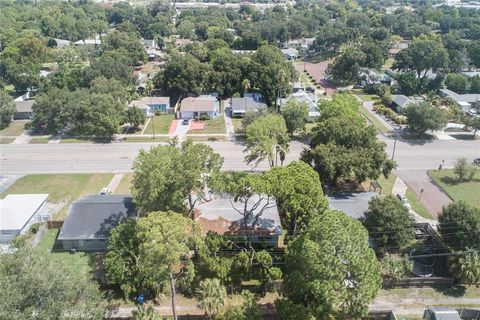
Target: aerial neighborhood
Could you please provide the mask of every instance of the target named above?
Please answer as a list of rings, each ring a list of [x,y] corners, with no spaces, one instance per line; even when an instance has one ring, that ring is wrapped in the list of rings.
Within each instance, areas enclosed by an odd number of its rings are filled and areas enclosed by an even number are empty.
[[[480,320],[480,3],[468,0],[383,1],[285,0],[187,2],[162,0],[131,1],[91,0],[52,1],[0,0],[0,319],[111,319],[320,320],[329,319]]]

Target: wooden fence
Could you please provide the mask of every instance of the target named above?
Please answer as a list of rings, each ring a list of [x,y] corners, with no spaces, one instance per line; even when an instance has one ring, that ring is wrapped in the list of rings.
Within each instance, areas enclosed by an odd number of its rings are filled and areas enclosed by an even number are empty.
[[[416,278],[392,279],[383,279],[383,288],[389,289],[396,288],[412,288],[410,287],[416,288],[427,287],[442,288],[449,287],[453,286],[454,278],[438,277],[416,277]]]

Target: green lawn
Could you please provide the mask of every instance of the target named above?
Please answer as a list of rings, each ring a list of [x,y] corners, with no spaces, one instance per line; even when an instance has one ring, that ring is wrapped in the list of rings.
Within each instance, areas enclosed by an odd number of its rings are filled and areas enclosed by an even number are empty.
[[[187,138],[193,140],[191,141],[200,142],[204,142],[211,141],[209,142],[216,141],[225,141],[228,139],[223,135],[219,135],[205,136],[187,135]]]
[[[42,252],[51,252],[51,255],[52,259],[61,264],[67,267],[72,269],[73,272],[79,272],[85,274],[89,274],[92,270],[91,266],[96,254],[84,253],[78,253],[73,254],[66,252],[52,252],[51,251],[59,229],[51,229],[43,236],[41,240],[35,248],[35,251]]]
[[[43,137],[36,137],[38,138],[33,138],[28,142],[31,144],[45,144],[50,142],[51,140],[51,139]]]
[[[127,137],[122,141],[129,142],[169,142],[171,138],[169,137],[155,137],[155,139],[154,139],[150,136],[146,136],[144,137]]]
[[[388,68],[394,67],[393,66],[393,65],[395,61],[395,59],[393,58],[387,58],[389,59],[385,60],[383,67]]]
[[[232,121],[235,133],[244,133],[244,129],[242,123],[243,119],[241,118],[232,118]]]
[[[175,118],[173,114],[169,114],[167,115],[162,115],[156,116],[150,120],[144,132],[144,134],[153,134],[153,132],[160,134],[168,134],[171,123]]]
[[[406,196],[412,207],[412,210],[416,212],[416,213],[424,218],[429,219],[434,219],[434,218],[431,214],[421,203],[418,199],[418,198],[415,194],[411,189],[407,189]]]
[[[455,201],[464,201],[480,209],[480,170],[478,168],[472,181],[460,183],[456,183],[453,171],[452,169],[444,169],[440,171],[438,170],[430,170],[428,173],[431,178]]]
[[[397,177],[393,174],[390,174],[388,178],[385,178],[382,174],[377,180],[377,181],[380,185],[382,187],[382,191],[381,194],[384,195],[388,195],[392,193],[392,190],[395,183]]]
[[[226,129],[225,122],[223,116],[217,116],[219,117],[213,119],[207,120],[205,122],[206,124],[205,129],[201,130],[190,130],[189,129],[188,134],[222,134],[226,133]]]
[[[361,100],[365,102],[366,101],[380,101],[380,99],[377,95],[373,94],[369,94],[361,93],[362,94],[357,94],[357,95]]]
[[[9,138],[1,137],[0,135],[0,144],[8,144],[14,141],[16,139],[14,138]]]
[[[117,189],[112,191],[115,194],[131,194],[131,190],[130,190],[132,182],[133,177],[133,173],[126,173],[122,178],[122,179],[117,187]]]
[[[59,210],[53,218],[63,220],[71,203],[82,196],[92,194],[98,194],[102,188],[107,186],[114,174],[34,174],[21,177],[16,182],[0,195],[2,199],[8,194],[31,193],[49,193],[48,201],[59,204]]]
[[[389,132],[389,129],[374,115],[368,110],[365,107],[361,106],[360,111],[369,124],[373,125],[378,131],[384,134]]]
[[[9,126],[1,130],[0,131],[0,136],[19,136],[25,131],[24,127],[27,122],[28,124],[28,121],[12,121]]]

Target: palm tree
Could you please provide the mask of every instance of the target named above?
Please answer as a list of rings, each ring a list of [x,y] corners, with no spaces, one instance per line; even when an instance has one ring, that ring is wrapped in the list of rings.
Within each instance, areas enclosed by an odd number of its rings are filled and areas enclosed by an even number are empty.
[[[134,317],[134,320],[161,320],[163,319],[159,314],[155,312],[154,308],[152,306],[148,306],[146,309],[144,305],[138,305],[136,311],[135,309],[132,313]]]
[[[472,284],[480,283],[480,252],[472,248],[468,248],[453,260],[450,265],[450,270],[456,279],[465,284],[474,285]]]
[[[214,278],[212,279],[206,279],[201,282],[197,291],[198,306],[204,310],[206,315],[207,319],[211,319],[213,314],[219,312],[220,310],[225,304],[226,295],[227,295],[225,287],[221,285],[219,279]]]

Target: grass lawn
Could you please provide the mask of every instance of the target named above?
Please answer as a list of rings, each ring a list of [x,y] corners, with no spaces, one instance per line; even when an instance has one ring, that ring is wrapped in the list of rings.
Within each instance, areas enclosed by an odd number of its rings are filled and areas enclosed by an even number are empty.
[[[383,123],[379,121],[377,117],[374,115],[368,110],[365,107],[361,106],[360,109],[360,111],[367,121],[369,123],[375,127],[378,131],[384,134],[389,132],[389,130]]]
[[[144,132],[144,134],[153,134],[153,130],[155,133],[162,134],[168,134],[170,127],[171,123],[175,118],[173,114],[169,114],[167,115],[162,115],[156,116],[151,119],[150,120],[147,127]]]
[[[388,68],[394,67],[393,66],[393,65],[395,61],[395,59],[393,58],[387,58],[389,59],[385,60],[383,67]]]
[[[244,129],[242,123],[243,118],[232,118],[232,121],[235,133],[244,133]]]
[[[207,120],[205,122],[206,124],[205,129],[201,130],[190,130],[189,129],[188,134],[222,134],[226,133],[226,129],[225,122],[223,116],[217,116],[219,117],[213,119]]]
[[[217,141],[226,141],[227,139],[226,137],[222,135],[215,136],[203,136],[187,135],[187,138],[192,140],[193,141],[198,142]]]
[[[366,101],[380,101],[380,99],[377,95],[373,94],[369,94],[361,93],[362,94],[357,94],[357,95],[361,100],[365,102]]]
[[[305,131],[306,133],[310,133],[312,130],[317,124],[316,122],[307,122],[305,125]]]
[[[115,194],[131,194],[131,190],[130,190],[132,182],[133,177],[133,173],[126,173],[122,178],[122,179],[117,187],[117,189],[112,192]]]
[[[43,137],[36,137],[38,138],[33,138],[28,142],[31,144],[46,144],[50,142],[51,140],[51,139]]]
[[[19,136],[25,131],[24,127],[27,122],[28,124],[28,121],[12,121],[9,126],[1,130],[0,131],[0,136]]]
[[[424,218],[429,219],[434,219],[434,218],[431,214],[421,203],[418,199],[418,198],[415,194],[411,189],[407,189],[406,196],[412,207],[413,208],[411,209]]]
[[[4,192],[0,196],[3,199],[7,194],[30,193],[49,193],[48,201],[59,205],[59,211],[55,214],[54,219],[59,220],[63,220],[71,203],[82,196],[92,194],[98,194],[102,188],[107,186],[110,181],[113,177],[113,174],[35,174],[23,176],[19,179]]]
[[[53,260],[69,268],[74,272],[79,272],[85,274],[89,274],[91,270],[91,265],[95,254],[87,253],[81,253],[71,254],[67,252],[52,252],[51,254],[52,260]],[[54,242],[58,232],[58,229],[50,229],[42,238],[41,240],[35,248],[35,251],[42,252],[51,252]]]
[[[480,169],[477,170],[473,179],[469,182],[457,183],[454,176],[453,169],[444,169],[440,171],[438,170],[432,170],[428,171],[429,176],[455,201],[464,201],[480,209]]]
[[[464,287],[462,286],[455,286],[451,288],[440,289],[428,288],[416,288],[394,289],[381,289],[379,292],[377,297],[382,298],[387,298],[393,301],[407,298],[416,297],[440,298],[453,297],[474,298],[478,298],[480,295],[480,288],[473,286]]]
[[[0,135],[0,144],[8,144],[14,141],[16,139],[14,138],[9,138],[1,137]]]
[[[169,142],[171,138],[169,137],[155,137],[155,139],[152,138],[152,136],[146,136],[144,137],[127,137],[122,141],[127,142]]]

